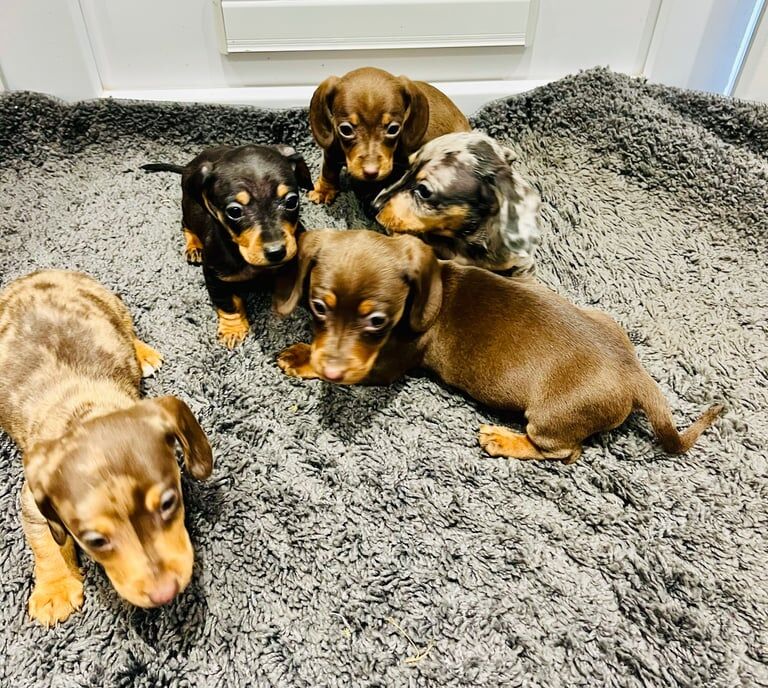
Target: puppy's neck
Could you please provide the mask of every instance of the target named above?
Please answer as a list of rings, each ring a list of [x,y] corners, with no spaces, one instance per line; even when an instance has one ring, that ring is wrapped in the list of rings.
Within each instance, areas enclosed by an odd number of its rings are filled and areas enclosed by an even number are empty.
[[[25,441],[20,442],[22,449],[38,441],[53,440],[61,437],[85,421],[133,406],[139,399],[138,389],[133,393],[124,386],[110,380],[73,379],[65,381],[40,400],[30,421]]]

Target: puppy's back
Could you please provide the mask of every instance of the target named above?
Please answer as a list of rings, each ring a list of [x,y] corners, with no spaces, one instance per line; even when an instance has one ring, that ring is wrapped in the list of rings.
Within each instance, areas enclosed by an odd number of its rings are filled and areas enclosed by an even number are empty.
[[[137,398],[141,372],[135,355],[131,318],[122,301],[90,277],[76,272],[52,270],[37,272],[17,280],[0,293],[0,424],[23,447],[33,426],[42,422],[40,416],[58,400],[75,397],[85,387],[97,387],[105,383]]]
[[[449,261],[440,264],[443,274],[443,305],[425,364],[438,371],[445,381],[463,389],[479,400],[490,405],[525,408],[531,395],[550,377],[567,378],[575,369],[581,374],[633,371],[639,366],[633,348],[624,331],[607,315],[575,306],[534,278],[526,276],[504,278],[477,267],[459,266]]]
[[[426,96],[430,104],[430,115],[428,128],[424,138],[425,142],[449,133],[465,131],[471,131],[471,127],[466,117],[447,95],[427,82],[420,81],[416,83]]]

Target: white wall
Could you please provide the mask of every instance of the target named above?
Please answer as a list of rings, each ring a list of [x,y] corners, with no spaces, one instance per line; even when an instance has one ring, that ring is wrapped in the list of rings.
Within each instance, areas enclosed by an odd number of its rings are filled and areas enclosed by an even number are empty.
[[[504,47],[224,54],[221,12],[216,0],[0,0],[0,68],[5,72],[7,87],[46,91],[70,99],[103,95],[186,100],[206,100],[284,105],[306,103],[312,87],[329,74],[339,74],[366,63],[392,71],[443,84],[468,112],[486,100],[527,88],[584,68],[601,65],[633,74],[641,74],[660,0],[532,0],[528,46]]]
[[[219,88],[249,86],[314,84],[331,73],[342,73],[362,64],[375,64],[391,71],[433,81],[458,81],[480,79],[549,79],[598,64],[633,73],[641,72],[660,0],[540,0],[532,45],[528,47],[416,50],[262,53],[223,55],[219,52],[220,13],[214,0],[80,0],[103,86],[108,90],[191,88]]]
[[[225,54],[219,0],[0,0],[0,68],[8,88],[39,90],[70,99],[105,95],[161,99],[242,102],[275,106],[306,104],[314,85],[329,74],[339,74],[366,63],[438,83],[469,113],[487,99],[519,91],[573,72],[598,65],[676,85],[722,91],[722,83],[731,70],[739,38],[755,0],[532,0],[527,46],[504,47]]]
[[[735,86],[734,95],[740,98],[764,102],[768,102],[768,9],[764,9],[745,59],[742,71]]]
[[[753,14],[762,4],[762,0],[663,0],[648,57],[645,73],[652,80],[684,88],[709,91],[729,95],[741,64],[741,49],[747,35],[753,28]]]
[[[69,100],[94,97],[100,95],[101,85],[96,69],[78,0],[0,0],[0,72],[7,88],[47,92]]]

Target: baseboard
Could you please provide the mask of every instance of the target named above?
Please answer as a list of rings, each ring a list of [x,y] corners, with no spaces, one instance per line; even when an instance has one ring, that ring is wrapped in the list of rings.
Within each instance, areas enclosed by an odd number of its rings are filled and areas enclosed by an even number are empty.
[[[107,90],[103,92],[103,97],[132,100],[210,103],[251,105],[265,108],[279,108],[304,107],[308,106],[315,85],[301,86],[196,89],[134,90]],[[440,82],[433,84],[448,95],[467,114],[471,114],[489,101],[527,91],[545,84],[548,80],[497,80],[493,81]]]

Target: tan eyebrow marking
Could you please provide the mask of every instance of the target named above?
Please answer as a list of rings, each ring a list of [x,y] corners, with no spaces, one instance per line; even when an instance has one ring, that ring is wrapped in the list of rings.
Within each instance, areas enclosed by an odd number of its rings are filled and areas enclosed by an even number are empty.
[[[372,301],[368,300],[365,300],[360,303],[358,307],[358,311],[361,316],[366,316],[370,314],[374,309],[374,305]]]

